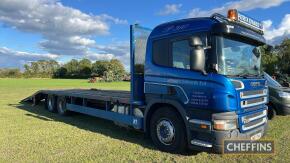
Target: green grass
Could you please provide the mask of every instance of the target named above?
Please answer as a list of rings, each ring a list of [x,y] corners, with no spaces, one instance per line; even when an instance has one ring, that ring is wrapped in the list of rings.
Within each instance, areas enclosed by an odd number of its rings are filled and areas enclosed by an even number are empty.
[[[89,83],[85,80],[63,80],[41,79],[0,79],[0,162],[114,162],[215,162],[290,162],[290,120],[289,116],[280,116],[270,122],[268,134],[264,139],[275,140],[276,155],[223,155],[211,154],[204,152],[194,153],[186,155],[178,155],[162,152],[156,149],[150,140],[145,138],[143,134],[138,132],[121,128],[108,121],[83,115],[76,114],[69,117],[62,117],[56,114],[50,113],[44,109],[43,105],[33,107],[29,104],[19,104],[20,100],[32,94],[36,91],[41,89],[72,88],[87,88],[116,89],[129,90],[129,82],[105,83]]]

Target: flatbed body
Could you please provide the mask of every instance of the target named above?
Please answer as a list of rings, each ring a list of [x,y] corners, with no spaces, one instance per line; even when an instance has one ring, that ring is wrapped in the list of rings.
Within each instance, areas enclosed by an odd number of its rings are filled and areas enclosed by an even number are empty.
[[[130,109],[133,105],[130,102],[130,91],[114,90],[85,89],[61,89],[59,90],[42,90],[38,91],[32,95],[21,101],[26,102],[33,102],[33,105],[37,105],[39,102],[44,101],[46,102],[48,96],[52,96],[56,98],[55,99],[63,97],[66,101],[66,109],[69,111],[76,112],[88,115],[105,119],[113,121],[123,126],[132,127],[136,129],[143,129],[143,118],[139,117],[133,116],[133,111]],[[142,108],[144,106],[133,106],[136,107]]]
[[[114,90],[110,90],[90,89],[60,89],[58,90],[40,90],[31,96],[24,100],[32,100],[33,96],[37,96],[40,98],[42,97],[39,97],[43,95],[52,94],[58,96],[62,96],[79,98],[95,100],[99,100],[113,102],[117,102],[125,104],[130,104],[130,91]]]

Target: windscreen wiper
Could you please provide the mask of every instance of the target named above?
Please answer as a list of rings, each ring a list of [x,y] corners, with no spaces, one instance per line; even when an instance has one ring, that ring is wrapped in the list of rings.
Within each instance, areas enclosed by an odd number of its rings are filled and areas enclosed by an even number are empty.
[[[249,72],[246,72],[239,74],[236,76],[245,78],[252,77],[256,77],[259,75],[257,74],[258,75],[247,73]]]

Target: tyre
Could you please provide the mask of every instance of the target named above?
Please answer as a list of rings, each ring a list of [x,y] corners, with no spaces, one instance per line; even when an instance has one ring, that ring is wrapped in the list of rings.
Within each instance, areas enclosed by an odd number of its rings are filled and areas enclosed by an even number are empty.
[[[53,95],[48,95],[46,99],[46,107],[48,111],[52,112],[56,112],[56,97]]]
[[[66,98],[64,97],[59,97],[57,100],[57,110],[60,115],[68,115],[69,113],[68,109],[67,111],[66,102]]]
[[[36,96],[34,96],[33,95],[32,100],[33,105],[31,106],[35,106],[40,102],[38,101]]]
[[[269,105],[268,108],[268,114],[267,115],[269,120],[272,120],[277,114],[275,108],[271,105]]]
[[[173,109],[169,107],[162,107],[154,112],[150,121],[150,135],[153,142],[159,149],[166,152],[177,153],[182,153],[186,151],[187,144],[186,137],[186,130],[182,119],[180,115]]]

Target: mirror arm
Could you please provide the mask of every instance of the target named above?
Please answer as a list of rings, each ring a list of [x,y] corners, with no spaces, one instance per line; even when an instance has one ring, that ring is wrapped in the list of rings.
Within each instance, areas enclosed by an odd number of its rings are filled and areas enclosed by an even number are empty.
[[[209,74],[204,70],[202,71],[201,71],[203,75],[207,76]]]

